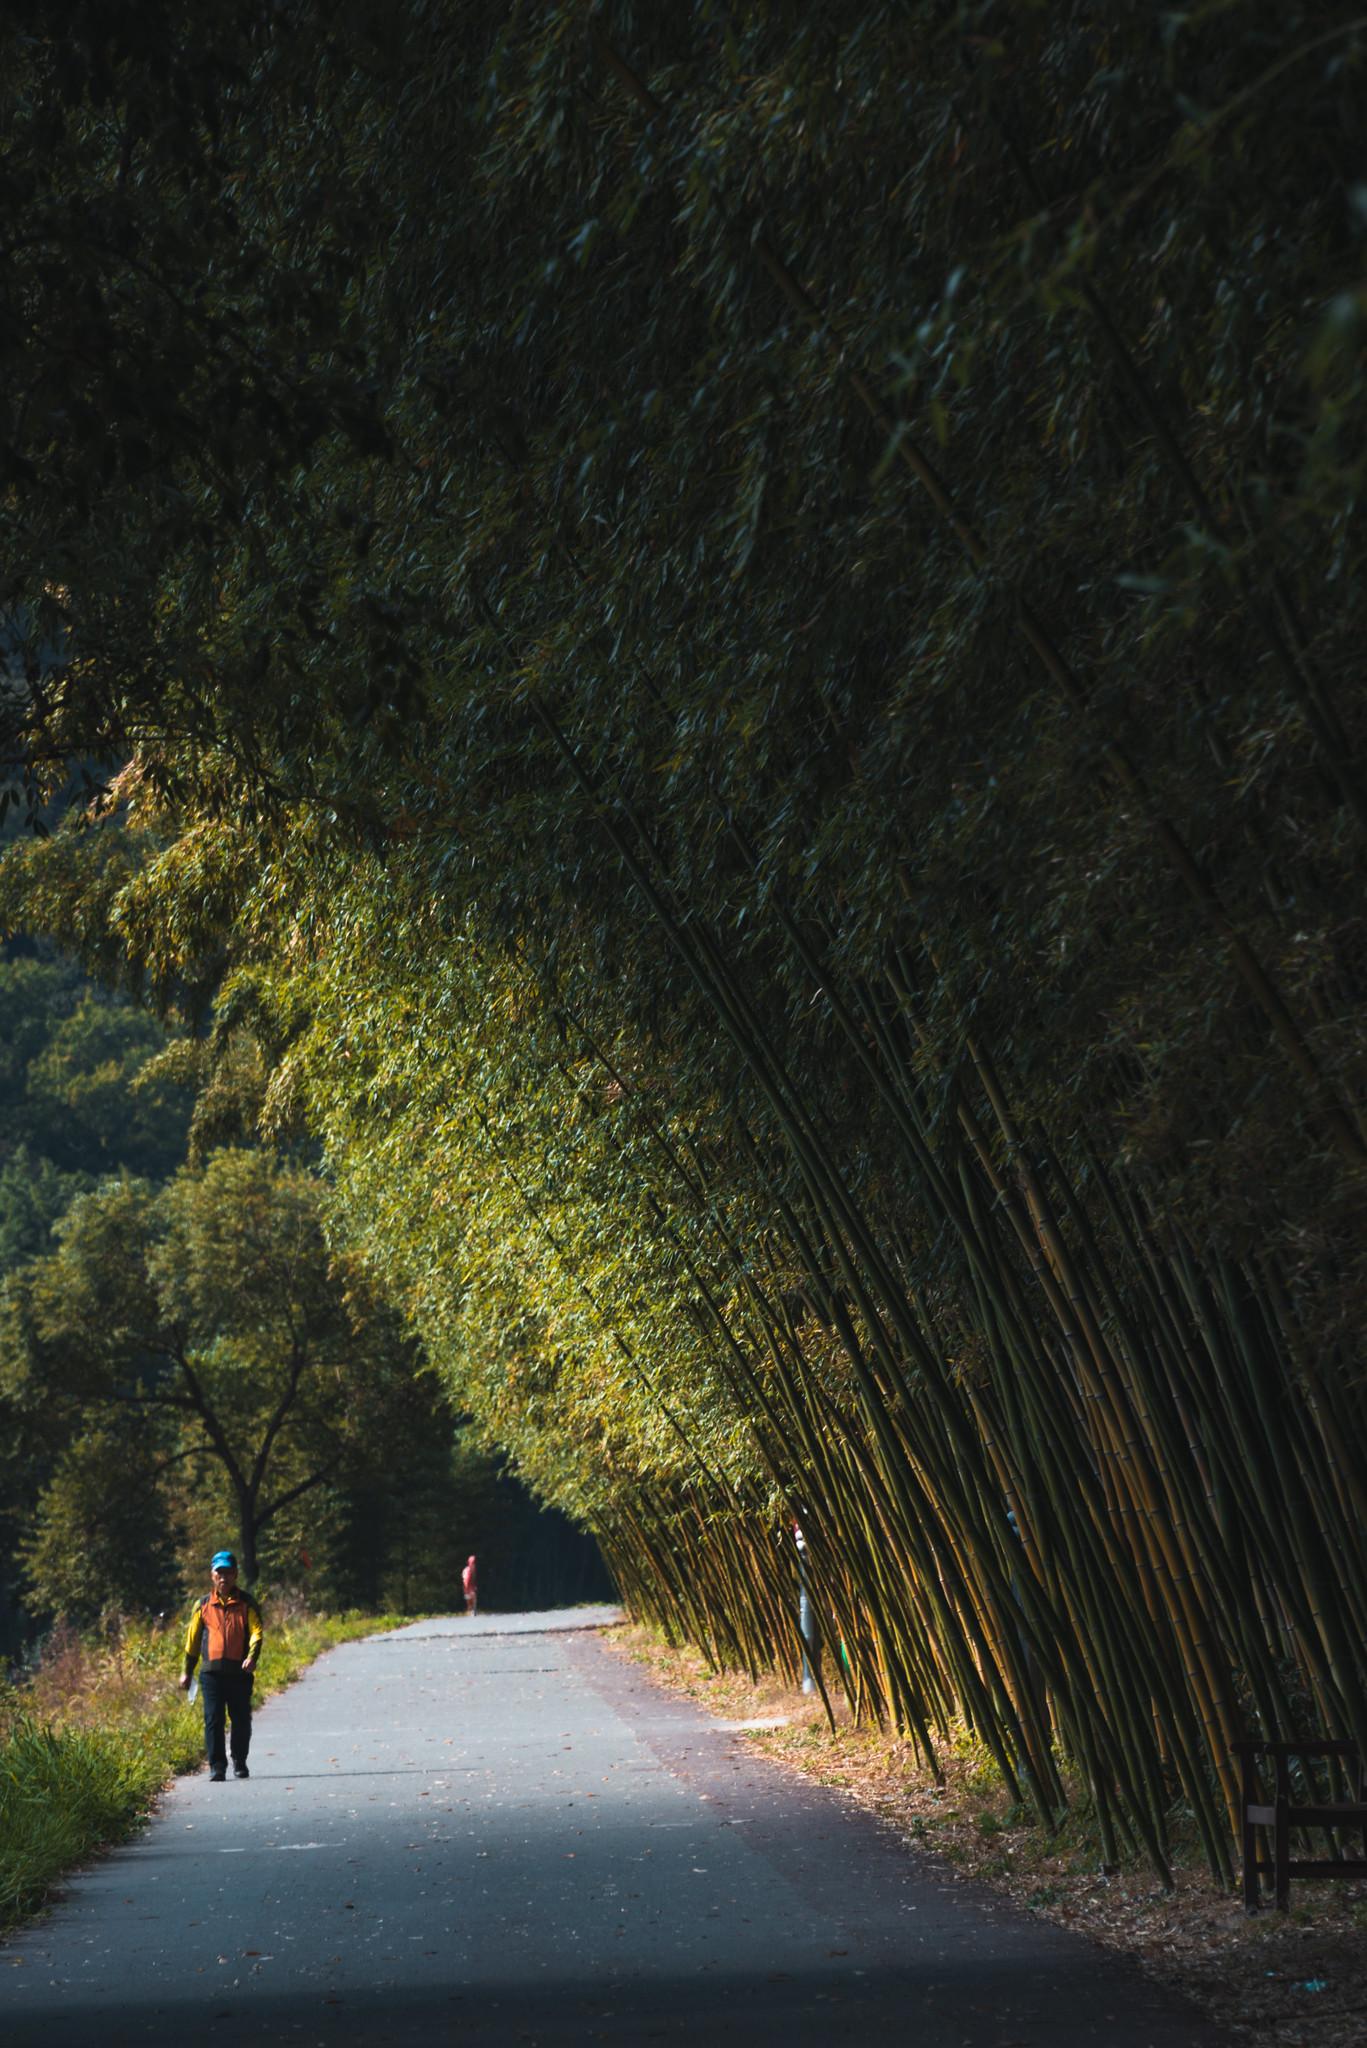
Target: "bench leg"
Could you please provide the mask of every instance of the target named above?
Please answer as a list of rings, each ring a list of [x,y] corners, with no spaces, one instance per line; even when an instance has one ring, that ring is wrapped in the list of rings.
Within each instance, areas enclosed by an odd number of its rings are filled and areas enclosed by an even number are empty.
[[[1242,1823],[1243,1883],[1243,1900],[1246,1913],[1257,1913],[1261,1906],[1261,1886],[1258,1868],[1258,1828],[1249,1818],[1250,1807],[1257,1802],[1258,1791],[1256,1767],[1252,1753],[1243,1753],[1240,1763]]]
[[[1242,1830],[1243,1866],[1243,1902],[1246,1913],[1253,1914],[1259,1912],[1261,1904],[1260,1883],[1258,1868],[1258,1831],[1256,1825],[1245,1817]]]
[[[1274,1887],[1276,1908],[1284,1913],[1289,1910],[1289,1840],[1290,1828],[1284,1803],[1278,1800],[1274,1830]]]

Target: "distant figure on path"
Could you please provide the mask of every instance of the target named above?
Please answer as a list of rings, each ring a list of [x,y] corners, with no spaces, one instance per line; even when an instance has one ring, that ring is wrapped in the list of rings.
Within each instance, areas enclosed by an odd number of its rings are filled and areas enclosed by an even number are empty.
[[[231,1722],[231,1752],[234,1777],[249,1778],[247,1759],[251,1736],[251,1708],[253,1677],[263,1640],[262,1614],[253,1596],[237,1586],[237,1561],[232,1551],[219,1551],[211,1560],[212,1592],[194,1608],[184,1641],[184,1667],[179,1680],[180,1689],[188,1689],[197,1662],[203,1657],[201,1679],[206,1749],[212,1782],[226,1779],[225,1719]]]
[[[474,1616],[477,1611],[477,1589],[476,1558],[473,1554],[468,1557],[462,1573],[462,1582],[467,1615]]]

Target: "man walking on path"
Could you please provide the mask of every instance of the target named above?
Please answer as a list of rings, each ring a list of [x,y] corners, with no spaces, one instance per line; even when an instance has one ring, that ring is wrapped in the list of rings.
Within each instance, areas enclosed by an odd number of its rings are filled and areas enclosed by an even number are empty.
[[[251,1699],[254,1674],[263,1639],[262,1615],[255,1599],[237,1585],[236,1555],[224,1549],[211,1559],[212,1591],[193,1611],[184,1642],[184,1668],[178,1684],[188,1690],[197,1662],[203,1657],[201,1677],[206,1749],[212,1781],[221,1782],[226,1778],[225,1717],[231,1724],[231,1751],[234,1777],[249,1778],[247,1759],[251,1736]]]
[[[462,1582],[466,1614],[472,1616],[477,1613],[477,1571],[475,1554],[470,1554],[462,1573]]]

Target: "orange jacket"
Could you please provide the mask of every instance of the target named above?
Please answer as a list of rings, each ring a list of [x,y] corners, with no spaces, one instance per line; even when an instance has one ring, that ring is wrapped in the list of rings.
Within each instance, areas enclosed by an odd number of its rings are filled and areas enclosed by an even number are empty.
[[[225,1597],[213,1591],[192,1611],[184,1643],[184,1668],[187,1675],[191,1674],[202,1653],[207,1669],[225,1664],[240,1665],[249,1654],[255,1660],[264,1641],[260,1609],[254,1598],[240,1587],[235,1587]]]

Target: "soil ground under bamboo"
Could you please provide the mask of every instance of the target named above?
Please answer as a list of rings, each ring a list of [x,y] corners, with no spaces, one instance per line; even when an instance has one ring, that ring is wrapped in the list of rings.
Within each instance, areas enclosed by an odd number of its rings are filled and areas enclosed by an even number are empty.
[[[939,1783],[908,1744],[877,1730],[855,1728],[840,1700],[832,1698],[838,1725],[831,1731],[819,1698],[805,1697],[778,1679],[712,1673],[697,1652],[667,1647],[646,1628],[627,1627],[604,1634],[604,1644],[644,1665],[658,1682],[730,1720],[783,1718],[785,1725],[747,1733],[743,1740],[877,1815],[896,1832],[1030,1909],[1126,1952],[1226,2025],[1275,2048],[1358,2048],[1367,2036],[1367,1883],[1293,1884],[1291,1913],[1245,1916],[1240,1900],[1216,1890],[1195,1843],[1175,1842],[1176,1890],[1169,1895],[1142,1863],[1105,1875],[1085,1815],[1076,1815],[1053,1837],[1013,1809],[991,1760],[968,1738],[946,1749]]]

